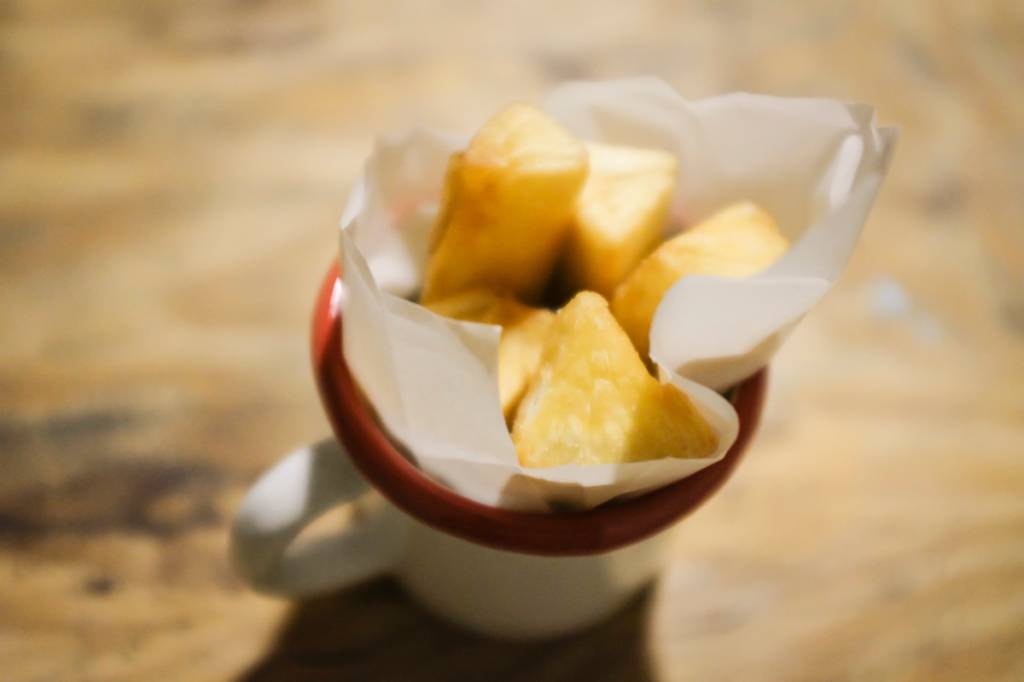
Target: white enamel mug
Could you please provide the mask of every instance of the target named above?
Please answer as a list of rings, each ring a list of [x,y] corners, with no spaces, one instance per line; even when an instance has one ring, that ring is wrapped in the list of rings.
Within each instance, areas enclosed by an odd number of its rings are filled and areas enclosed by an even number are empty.
[[[731,399],[741,419],[738,440],[722,460],[691,476],[645,495],[581,512],[533,514],[497,509],[466,499],[426,477],[390,442],[361,397],[343,360],[337,266],[326,277],[314,312],[312,345],[314,369],[327,415],[337,436],[290,454],[262,476],[246,496],[238,512],[232,535],[232,560],[240,575],[257,590],[286,597],[300,597],[350,585],[378,574],[390,574],[427,607],[444,618],[486,634],[508,637],[554,636],[586,627],[610,615],[659,573],[666,558],[672,527],[722,486],[740,460],[759,421],[767,376],[763,370],[733,388]],[[353,505],[355,513],[340,533],[311,542],[294,542],[299,533],[321,514],[339,505]]]

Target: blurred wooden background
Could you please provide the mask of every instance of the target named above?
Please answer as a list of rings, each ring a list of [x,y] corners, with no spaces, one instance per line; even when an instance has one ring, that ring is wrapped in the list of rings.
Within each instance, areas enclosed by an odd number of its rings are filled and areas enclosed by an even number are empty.
[[[0,4],[0,572],[0,674],[5,680],[446,679],[541,680],[1024,680],[1024,75],[1024,6],[1020,3],[603,2],[453,3],[115,0],[3,0]],[[327,433],[307,366],[307,320],[317,282],[334,253],[336,218],[375,134],[417,124],[469,130],[508,100],[537,98],[557,80],[658,74],[691,98],[738,89],[789,95],[823,95],[874,103],[882,121],[902,128],[894,166],[846,278],[807,320],[776,361],[768,422],[736,479],[682,528],[675,563],[657,586],[617,619],[581,636],[536,645],[489,642],[437,623],[385,579],[297,606],[253,595],[233,576],[226,559],[226,527],[244,489],[283,452]]]

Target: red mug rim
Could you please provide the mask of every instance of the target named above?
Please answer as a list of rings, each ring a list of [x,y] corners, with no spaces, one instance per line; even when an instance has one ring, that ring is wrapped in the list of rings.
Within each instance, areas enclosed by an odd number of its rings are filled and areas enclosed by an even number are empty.
[[[613,501],[590,510],[547,514],[510,511],[475,502],[430,479],[394,445],[362,398],[342,354],[341,304],[335,292],[341,271],[336,261],[327,272],[315,305],[312,328],[312,364],[324,408],[334,432],[363,476],[386,498],[405,513],[434,528],[469,541],[498,549],[536,555],[563,556],[596,554],[622,547],[653,535],[689,514],[718,490],[731,475],[744,454],[760,420],[766,385],[766,370],[762,369],[735,387],[731,400],[739,416],[739,435],[723,459],[693,475],[658,489],[624,501]]]

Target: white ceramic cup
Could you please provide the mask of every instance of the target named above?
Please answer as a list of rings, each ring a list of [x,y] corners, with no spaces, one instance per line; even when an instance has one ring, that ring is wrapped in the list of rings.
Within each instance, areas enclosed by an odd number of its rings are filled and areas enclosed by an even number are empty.
[[[349,585],[379,574],[392,574],[423,604],[446,619],[487,634],[510,637],[553,636],[586,627],[610,615],[657,574],[665,560],[671,530],[678,521],[712,495],[732,473],[758,423],[765,387],[764,370],[741,383],[731,395],[741,422],[736,442],[722,460],[687,478],[650,493],[583,512],[529,514],[491,508],[462,497],[426,477],[391,442],[367,408],[343,361],[338,273],[336,266],[328,274],[315,307],[312,345],[313,365],[325,410],[337,437],[296,451],[267,471],[247,494],[240,507],[232,533],[232,559],[239,574],[258,591],[289,597],[300,597]],[[355,507],[346,528],[333,535],[307,542],[295,541],[303,529],[323,513],[341,504]]]

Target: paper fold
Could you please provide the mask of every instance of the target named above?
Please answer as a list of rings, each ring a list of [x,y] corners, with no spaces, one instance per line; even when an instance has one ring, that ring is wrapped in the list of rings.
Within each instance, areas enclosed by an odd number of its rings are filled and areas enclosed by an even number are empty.
[[[516,510],[540,512],[568,508],[589,508],[618,496],[638,494],[694,473],[723,457],[739,431],[736,412],[718,393],[766,364],[790,331],[831,286],[849,258],[886,171],[895,132],[874,125],[870,108],[819,99],[788,99],[738,93],[689,103],[657,79],[634,79],[622,81],[569,83],[553,91],[546,101],[547,110],[583,139],[666,149],[679,157],[680,175],[672,206],[676,224],[690,224],[739,199],[753,200],[773,215],[793,245],[776,264],[758,275],[737,279],[703,276],[686,277],[665,293],[651,328],[651,355],[664,377],[686,393],[719,434],[720,450],[704,460],[664,459],[619,465],[563,466],[544,469],[520,467],[502,416],[497,388],[498,327],[448,320],[404,299],[418,290],[427,256],[428,235],[436,212],[448,156],[466,143],[466,138],[420,130],[379,141],[341,219],[341,262],[346,293],[344,339],[346,361],[386,428],[428,475],[475,501]]]

